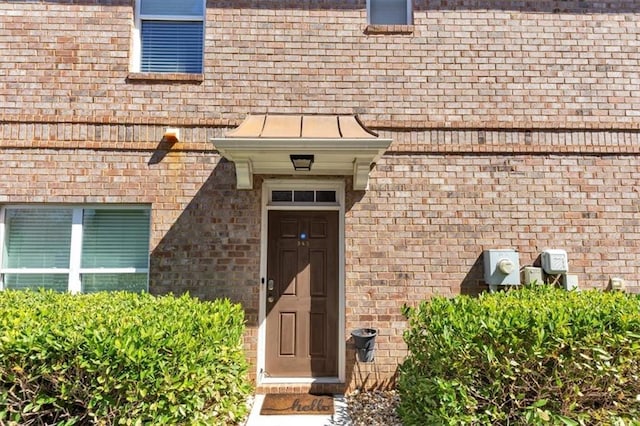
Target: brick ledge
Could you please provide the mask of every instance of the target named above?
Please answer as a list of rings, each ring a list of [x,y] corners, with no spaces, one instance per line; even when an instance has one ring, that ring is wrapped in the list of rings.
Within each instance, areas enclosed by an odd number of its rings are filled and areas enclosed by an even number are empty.
[[[182,73],[157,73],[136,72],[132,73],[129,73],[126,81],[134,83],[141,82],[160,83],[164,82],[169,83],[187,83],[198,84],[204,82],[204,74]]]
[[[461,130],[467,131],[471,130],[544,131],[640,131],[640,121],[632,122],[622,122],[606,121],[596,122],[550,121],[532,121],[528,120],[512,121],[476,121],[448,122],[417,120],[386,120],[368,119],[366,114],[361,114],[360,118],[369,128],[378,130],[411,131],[446,130],[450,131]],[[48,115],[12,114],[2,114],[0,118],[0,123],[51,124],[93,124],[116,125],[146,125],[196,127],[237,127],[245,117],[235,118],[197,118],[173,117],[169,118],[151,117],[134,117],[130,118],[107,116],[70,116]]]
[[[388,25],[370,24],[365,27],[364,33],[367,34],[413,34],[415,26],[413,25]]]

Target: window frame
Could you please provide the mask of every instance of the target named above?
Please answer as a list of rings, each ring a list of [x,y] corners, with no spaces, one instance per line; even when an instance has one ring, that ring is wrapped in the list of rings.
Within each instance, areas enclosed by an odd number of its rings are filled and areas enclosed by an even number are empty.
[[[338,205],[338,194],[336,190],[322,188],[318,189],[313,187],[309,188],[290,187],[288,188],[279,188],[269,190],[268,206],[286,206],[290,205],[295,206],[334,206]],[[294,200],[297,192],[313,192],[313,201],[302,201]],[[318,201],[318,192],[333,192],[334,201]],[[281,201],[279,200],[274,200],[274,193],[278,192],[281,193],[287,192],[291,195],[290,200]]]
[[[68,280],[67,291],[73,294],[82,293],[82,274],[138,274],[145,273],[147,277],[144,291],[149,292],[150,254],[150,248],[147,249],[147,263],[146,268],[131,267],[127,268],[81,268],[84,225],[83,220],[85,210],[132,210],[147,211],[149,215],[147,245],[150,246],[151,234],[151,209],[150,205],[112,204],[99,205],[101,204],[76,205],[54,204],[12,204],[10,205],[0,206],[0,291],[5,290],[5,274],[68,274]],[[72,211],[71,233],[69,267],[65,268],[3,268],[6,237],[8,230],[6,226],[6,211],[12,209],[67,209]]]
[[[206,0],[200,0],[203,4],[203,14],[199,17],[188,15],[141,15],[141,4],[143,0],[135,0],[134,11],[134,26],[133,31],[130,67],[130,72],[148,74],[158,74],[162,75],[167,74],[199,75],[204,73],[205,62],[204,57],[205,52],[206,26],[206,15],[207,11],[206,4]],[[200,21],[202,24],[202,34],[201,47],[202,67],[199,73],[174,72],[158,71],[141,71],[142,59],[142,20],[155,21],[182,22],[196,22]]]
[[[371,2],[376,0],[366,0],[367,24],[370,25],[380,25],[384,26],[389,25],[413,25],[413,0],[405,0],[406,8],[406,22],[401,24],[383,24],[379,23],[371,22]]]

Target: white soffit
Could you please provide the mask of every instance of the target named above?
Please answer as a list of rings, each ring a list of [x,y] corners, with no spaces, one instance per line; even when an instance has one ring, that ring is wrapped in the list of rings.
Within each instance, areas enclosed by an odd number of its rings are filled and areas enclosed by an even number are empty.
[[[391,144],[391,139],[382,139],[365,127],[355,115],[249,115],[240,126],[226,134],[225,138],[215,138],[211,140],[217,150],[227,159],[236,163],[237,189],[253,189],[253,174],[296,175],[353,175],[353,185],[356,190],[367,190],[369,173],[373,164],[381,157]],[[290,158],[291,154],[314,155],[314,161],[310,171],[294,171]]]

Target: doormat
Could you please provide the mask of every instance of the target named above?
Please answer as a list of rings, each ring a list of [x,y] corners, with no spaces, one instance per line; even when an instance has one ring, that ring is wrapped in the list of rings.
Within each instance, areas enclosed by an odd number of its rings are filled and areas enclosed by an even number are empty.
[[[259,415],[330,415],[334,413],[334,406],[333,397],[329,395],[295,394],[267,394],[264,399]]]

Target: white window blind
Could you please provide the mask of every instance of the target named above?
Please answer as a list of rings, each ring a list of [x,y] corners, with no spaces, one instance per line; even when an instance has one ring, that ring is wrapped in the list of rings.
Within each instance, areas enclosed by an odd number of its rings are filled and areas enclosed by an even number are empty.
[[[150,21],[143,20],[141,26],[142,51],[141,56],[141,72],[148,72],[202,73],[202,49],[203,27],[201,22]]]
[[[23,208],[6,208],[4,213],[4,241],[0,241],[2,248],[2,263],[0,267],[0,282],[3,288],[11,289],[44,288],[60,291],[80,291],[80,286],[73,283],[80,282],[83,291],[121,290],[142,291],[147,290],[148,274],[150,221],[150,211],[145,208],[58,208],[27,207]]]
[[[203,0],[141,0],[140,11],[141,15],[189,16],[200,17],[204,15],[204,4]]]
[[[140,72],[189,73],[202,73],[203,67],[204,22],[205,6],[204,0],[140,0],[138,27],[140,42]]]
[[[148,256],[149,212],[136,210],[106,210],[84,209],[83,225],[82,268],[147,268]]]
[[[410,23],[409,17],[410,13],[409,5],[407,4],[412,0],[369,0],[369,24],[390,25],[401,25]]]
[[[146,288],[148,263],[149,225],[149,210],[111,210],[85,209],[83,219],[83,235],[81,273],[82,288],[83,292],[90,292],[108,290],[142,291]]]
[[[12,209],[7,212],[6,220],[9,230],[5,247],[6,253],[6,268],[69,268],[72,210],[52,210]]]
[[[69,270],[71,231],[72,214],[71,210],[56,209],[37,210],[27,209],[12,209],[5,214],[5,227],[9,230],[6,234],[2,257],[3,261],[2,269],[7,271],[4,277],[4,288],[19,289],[35,289],[40,287],[57,290],[65,290],[67,286]]]

